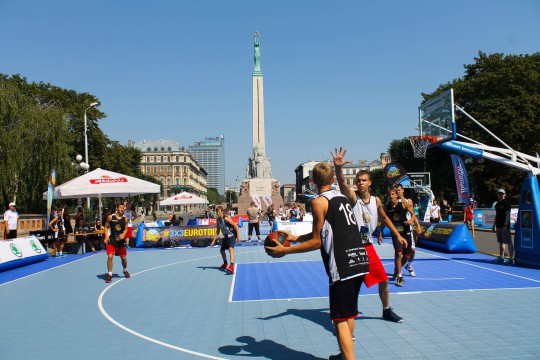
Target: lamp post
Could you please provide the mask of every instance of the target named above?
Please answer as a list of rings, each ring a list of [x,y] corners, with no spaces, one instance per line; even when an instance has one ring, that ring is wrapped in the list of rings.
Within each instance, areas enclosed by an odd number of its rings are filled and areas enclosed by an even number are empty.
[[[87,110],[100,104],[97,102],[93,102],[85,109],[84,114],[84,130],[85,152],[85,162],[82,162],[78,165],[87,172],[89,172],[88,171],[90,167],[88,159],[88,149],[87,128]],[[90,208],[90,198],[87,198],[87,207]]]
[[[93,102],[85,109],[84,114],[84,132],[85,152],[85,168],[82,169],[85,169],[88,173],[89,168],[90,168],[88,160],[88,149],[87,128],[87,110],[100,104],[97,102]],[[83,163],[79,164],[82,165]]]

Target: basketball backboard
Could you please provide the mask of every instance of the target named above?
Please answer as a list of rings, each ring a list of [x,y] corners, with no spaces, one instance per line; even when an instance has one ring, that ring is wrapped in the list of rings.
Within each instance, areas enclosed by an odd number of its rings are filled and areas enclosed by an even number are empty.
[[[449,89],[436,97],[426,102],[419,107],[419,128],[420,136],[431,136],[437,139],[433,144],[439,144],[448,141],[456,139],[456,133],[454,105],[454,98],[453,89]]]
[[[431,183],[430,174],[430,172],[409,172],[408,175],[411,181],[416,185],[422,186],[426,186],[430,187]]]

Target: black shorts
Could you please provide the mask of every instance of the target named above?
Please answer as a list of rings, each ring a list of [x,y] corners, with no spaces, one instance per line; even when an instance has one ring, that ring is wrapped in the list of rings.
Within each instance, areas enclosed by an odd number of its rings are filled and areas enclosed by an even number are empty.
[[[256,235],[259,236],[260,236],[259,224],[258,222],[256,223],[249,223],[248,228],[248,237],[250,237],[253,231],[253,229],[255,229]]]
[[[358,298],[363,281],[364,275],[343,281],[338,281],[329,285],[330,317],[334,321],[339,320],[346,320],[355,318],[358,314]]]
[[[220,250],[227,250],[231,248],[235,249],[234,248],[237,241],[237,238],[233,236],[227,239],[223,239],[223,241]]]
[[[396,237],[392,235],[392,240],[395,251],[404,253],[405,254],[411,253],[413,250],[413,239],[412,232],[400,232],[400,234],[407,242],[407,246],[405,246],[401,243],[398,241]]]

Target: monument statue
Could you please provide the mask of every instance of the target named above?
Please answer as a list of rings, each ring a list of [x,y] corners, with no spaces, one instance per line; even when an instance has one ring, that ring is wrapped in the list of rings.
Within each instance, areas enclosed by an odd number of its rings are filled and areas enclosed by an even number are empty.
[[[242,182],[240,195],[238,205],[238,210],[240,214],[244,214],[253,198],[253,197],[259,197],[265,200],[262,203],[262,210],[265,210],[270,200],[277,207],[283,204],[283,200],[279,193],[280,184],[278,180],[272,178],[270,159],[266,157],[265,144],[264,103],[264,97],[263,76],[260,61],[260,36],[258,32],[254,33],[254,70],[252,75],[253,89],[253,110],[252,123],[253,127],[252,148],[252,153],[248,160],[246,167],[246,179]]]

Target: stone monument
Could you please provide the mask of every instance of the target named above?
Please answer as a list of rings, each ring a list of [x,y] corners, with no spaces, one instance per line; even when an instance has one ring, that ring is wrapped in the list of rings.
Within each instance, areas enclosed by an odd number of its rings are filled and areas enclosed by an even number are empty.
[[[265,148],[264,107],[263,76],[260,63],[260,36],[257,31],[254,36],[254,61],[255,65],[252,77],[253,89],[253,110],[252,123],[253,127],[252,138],[252,154],[246,166],[246,178],[241,182],[240,193],[238,203],[238,210],[240,214],[245,214],[247,209],[252,201],[256,202],[263,212],[272,202],[277,213],[279,206],[283,204],[283,200],[280,194],[280,184],[278,180],[272,178],[270,160],[266,156]]]

